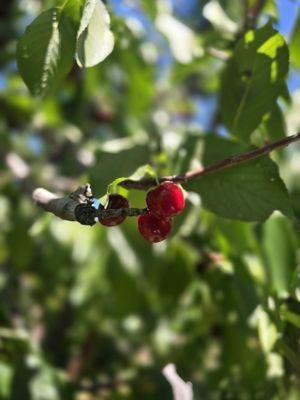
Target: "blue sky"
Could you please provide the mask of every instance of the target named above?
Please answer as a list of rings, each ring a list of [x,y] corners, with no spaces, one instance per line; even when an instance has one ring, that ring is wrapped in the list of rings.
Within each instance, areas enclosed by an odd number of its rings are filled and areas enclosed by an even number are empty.
[[[297,15],[297,11],[299,10],[300,6],[300,0],[278,0],[278,3],[280,19],[278,26],[279,31],[287,37],[285,38],[289,38]]]

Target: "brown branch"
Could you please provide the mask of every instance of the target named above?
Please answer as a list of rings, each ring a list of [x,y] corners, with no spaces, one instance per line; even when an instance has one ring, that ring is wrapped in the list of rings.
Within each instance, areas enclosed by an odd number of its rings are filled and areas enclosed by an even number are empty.
[[[207,52],[210,55],[220,60],[225,62],[229,60],[230,56],[229,54],[224,51],[218,49],[213,47],[208,47]]]
[[[233,166],[238,165],[267,154],[273,151],[287,146],[295,142],[300,140],[300,133],[289,136],[278,141],[245,153],[235,155],[216,163],[206,167],[201,167],[183,174],[164,177],[158,179],[159,182],[167,181],[166,180],[184,184],[191,180],[204,176],[211,173],[226,169]],[[151,178],[147,178],[139,181],[135,181],[129,179],[122,182],[119,185],[127,189],[147,190],[152,187],[157,185],[157,181]]]
[[[86,184],[85,186],[80,186],[72,193],[64,197],[60,197],[42,188],[36,189],[33,193],[33,199],[36,203],[38,205],[46,211],[50,212],[64,220],[75,221],[79,222],[84,225],[93,225],[99,219],[107,219],[112,217],[125,216],[136,216],[146,214],[147,209],[132,208],[116,209],[97,209],[93,207],[93,198],[90,185]]]
[[[266,0],[257,0],[255,4],[250,8],[248,4],[249,0],[244,0],[245,6],[245,19],[243,29],[243,33],[250,29],[254,29],[257,23],[257,21],[262,10],[266,2]]]
[[[147,214],[147,208],[142,209],[136,208],[112,209],[106,209],[98,210],[92,206],[92,200],[93,198],[90,185],[86,184],[67,196],[61,198],[54,194],[42,188],[36,189],[33,194],[33,198],[36,203],[46,211],[50,212],[65,220],[77,221],[85,225],[93,225],[99,219],[106,219],[111,217],[124,216],[135,216]],[[137,181],[129,179],[122,181],[119,185],[127,189],[149,190],[147,189],[157,186],[157,182],[171,181],[184,184],[191,180],[203,177],[211,173],[217,172],[235,166],[239,165],[268,154],[273,151],[287,146],[300,140],[300,133],[289,136],[278,141],[245,153],[234,155],[221,161],[206,167],[200,167],[184,174],[162,177],[157,180],[152,178],[144,178]]]
[[[85,203],[87,199],[86,195],[89,188],[89,184],[85,186],[81,186],[73,192],[66,196],[61,198],[43,188],[36,189],[33,193],[33,200],[41,207],[46,211],[50,212],[59,217],[65,220],[76,221],[75,213],[75,209],[77,205]]]

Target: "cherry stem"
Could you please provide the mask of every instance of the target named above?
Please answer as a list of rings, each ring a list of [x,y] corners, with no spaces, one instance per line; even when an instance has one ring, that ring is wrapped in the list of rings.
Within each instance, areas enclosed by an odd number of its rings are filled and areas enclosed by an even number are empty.
[[[300,131],[299,133],[286,137],[275,142],[248,152],[235,155],[206,167],[201,167],[183,174],[162,177],[158,179],[158,182],[171,181],[177,183],[184,184],[194,179],[200,178],[208,174],[226,169],[234,166],[239,165],[268,154],[275,150],[285,147],[300,140]],[[122,182],[119,185],[127,189],[147,190],[152,187],[157,186],[157,180],[150,178],[144,178],[138,181],[131,180],[129,179]]]
[[[122,208],[118,209],[113,209],[95,210],[95,217],[102,220],[107,219],[113,217],[125,216],[128,217],[135,217],[140,215],[144,215],[148,212],[148,208],[139,209],[141,208]]]

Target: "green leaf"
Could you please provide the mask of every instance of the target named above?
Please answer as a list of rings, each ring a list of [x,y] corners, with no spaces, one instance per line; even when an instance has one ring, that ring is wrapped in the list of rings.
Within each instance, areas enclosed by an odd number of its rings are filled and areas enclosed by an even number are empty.
[[[85,0],[60,0],[58,6],[69,19],[71,21],[74,23],[74,29],[78,30],[78,27],[81,17],[83,7],[85,3]]]
[[[91,173],[90,180],[96,194],[97,193],[104,193],[109,185],[121,182],[125,178],[120,178],[120,174],[123,177],[129,176],[139,167],[147,161],[147,155],[149,152],[148,146],[144,144],[129,143],[121,140],[110,142],[111,148],[106,147],[106,149],[99,150],[96,154],[96,164]]]
[[[271,142],[277,141],[277,140],[281,139],[286,136],[286,126],[282,111],[279,105],[276,103],[273,108],[272,110],[267,116],[262,126],[262,130],[264,134],[265,137]]]
[[[232,39],[238,30],[238,25],[232,20],[231,20],[222,7],[220,3],[216,0],[211,0],[203,7],[203,14],[206,19],[212,24],[217,31],[221,32],[224,36]]]
[[[119,186],[120,184],[121,183],[129,179],[134,181],[138,181],[144,178],[151,178],[155,179],[158,184],[158,178],[156,173],[152,166],[148,164],[142,166],[137,168],[137,169],[133,174],[128,177],[121,177],[116,179],[108,185],[107,190],[107,194],[114,193],[119,193],[125,195],[125,197],[127,197],[126,195],[128,191],[126,189]]]
[[[266,259],[266,263],[272,287],[275,290],[280,294],[285,294],[289,292],[289,287],[296,264],[295,246],[293,242],[293,235],[291,226],[288,220],[281,218],[272,218],[263,226],[263,246]]]
[[[158,181],[158,178],[156,172],[152,166],[148,164],[138,167],[136,170],[133,174],[129,176],[129,179],[133,180],[138,181],[145,178],[152,178]]]
[[[231,134],[248,141],[251,133],[260,125],[264,115],[272,110],[277,99],[280,94],[288,72],[289,62],[289,57],[288,48],[282,35],[272,28],[271,24],[269,24],[256,31],[251,31],[247,32],[244,38],[238,43],[233,56],[224,72],[221,85],[220,102],[222,119]]]
[[[65,75],[69,72],[72,66],[75,49],[76,39],[76,31],[77,27],[75,22],[79,15],[81,1],[68,0],[64,2],[64,6],[49,9],[39,15],[27,28],[24,34],[19,40],[17,50],[17,60],[20,73],[24,81],[33,95],[44,95],[49,91],[54,89]]]
[[[226,218],[248,221],[263,221],[267,219],[273,211],[278,210],[290,217],[294,216],[291,206],[289,196],[286,188],[280,177],[277,165],[268,157],[264,156],[254,160],[235,166],[230,167],[222,171],[211,173],[187,184],[187,188],[200,194],[204,206],[216,214]],[[245,148],[236,143],[223,138],[213,136],[207,138],[205,145],[204,159],[203,161],[205,165],[210,164],[223,159],[224,157],[245,152]]]
[[[77,37],[76,54],[76,58],[77,64],[81,67],[91,67],[96,65],[102,61],[112,52],[114,45],[114,37],[110,29],[110,17],[104,4],[99,0],[87,0],[83,12]]]
[[[298,15],[293,31],[289,47],[290,51],[291,63],[296,67],[300,69],[300,13],[299,11]]]
[[[282,306],[280,309],[280,317],[284,320],[290,323],[300,329],[300,315],[293,312],[286,308],[286,306]]]
[[[1,399],[8,399],[10,394],[12,381],[13,373],[13,368],[9,365],[6,364],[2,362],[0,362],[0,395]]]
[[[157,8],[155,2],[149,2],[149,0],[141,0],[141,7],[147,15],[149,17],[152,19],[154,19],[156,16],[157,12]]]
[[[264,309],[260,306],[259,306],[256,311],[256,316],[258,320],[258,334],[260,342],[262,348],[265,353],[269,353],[273,348],[273,347],[276,342],[278,333],[275,325],[272,321],[270,317]]]

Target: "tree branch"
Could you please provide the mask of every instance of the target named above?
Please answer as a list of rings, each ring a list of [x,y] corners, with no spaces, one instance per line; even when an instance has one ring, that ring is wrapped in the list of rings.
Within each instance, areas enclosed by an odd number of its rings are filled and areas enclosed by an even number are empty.
[[[243,29],[243,33],[250,29],[254,29],[255,27],[260,14],[266,2],[266,0],[257,0],[255,4],[250,8],[248,2],[248,0],[244,0],[245,6],[245,19]]]
[[[75,191],[70,194],[66,196],[61,198],[43,188],[37,188],[33,193],[33,199],[38,206],[42,207],[46,211],[50,212],[59,217],[65,220],[76,221],[75,213],[75,209],[77,205],[87,203],[87,198],[88,190],[90,190],[90,186],[88,185],[78,187]]]
[[[75,221],[79,222],[84,225],[93,225],[100,219],[107,219],[112,217],[125,216],[136,216],[146,214],[147,208],[143,209],[135,208],[113,209],[96,209],[93,205],[93,197],[90,185],[86,184],[85,186],[80,186],[72,193],[64,197],[60,197],[42,188],[36,189],[33,193],[33,201],[47,212],[50,212],[64,220]]]
[[[206,175],[215,172],[226,169],[233,166],[238,165],[267,154],[273,151],[287,146],[295,142],[300,140],[300,133],[289,136],[278,141],[245,153],[234,155],[228,158],[207,167],[201,167],[183,174],[163,177],[158,179],[159,182],[170,181],[177,183],[185,184],[189,181]],[[152,178],[145,178],[138,181],[131,180],[129,179],[121,182],[119,185],[127,189],[147,190],[152,187],[157,185],[157,181]]]
[[[77,221],[85,225],[93,225],[99,219],[105,219],[120,216],[135,216],[147,214],[147,208],[142,209],[136,208],[112,209],[96,209],[93,205],[93,197],[90,185],[86,184],[85,186],[81,186],[72,193],[66,196],[61,198],[45,189],[41,188],[36,189],[33,193],[33,200],[46,211],[50,212],[64,220]],[[203,177],[208,174],[224,170],[230,167],[239,165],[267,154],[273,151],[287,146],[300,140],[300,133],[289,136],[278,141],[245,153],[234,155],[219,162],[213,164],[207,167],[201,167],[183,174],[162,177],[157,180],[152,178],[144,178],[137,181],[129,179],[122,181],[119,185],[127,189],[149,190],[147,189],[157,186],[157,182],[172,181],[176,183],[184,184],[191,180]]]

